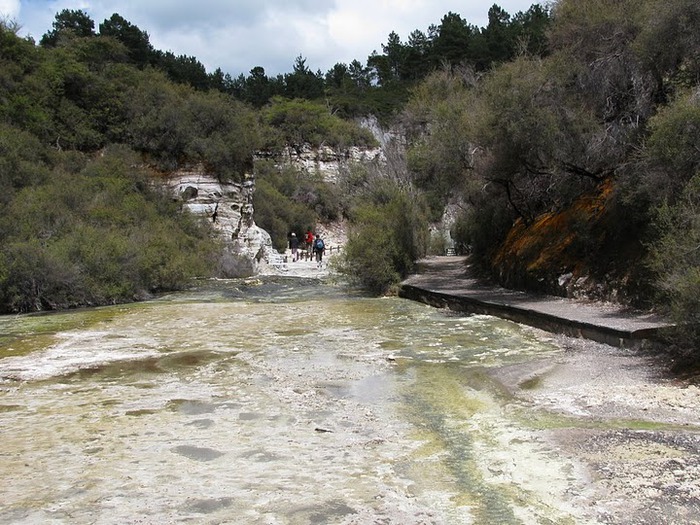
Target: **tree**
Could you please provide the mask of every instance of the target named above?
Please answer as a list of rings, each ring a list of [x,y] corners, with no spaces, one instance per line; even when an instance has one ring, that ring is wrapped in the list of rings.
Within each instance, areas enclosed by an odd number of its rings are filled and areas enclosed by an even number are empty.
[[[325,74],[325,84],[326,88],[333,88],[338,89],[346,87],[351,80],[347,64],[341,63],[337,63]]]
[[[20,91],[33,98],[36,105],[33,112],[41,111],[42,116],[30,129],[46,143],[50,143],[59,149],[77,149],[82,151],[93,150],[105,145],[105,138],[100,129],[103,124],[95,118],[102,108],[105,94],[102,88],[102,71],[92,71],[86,62],[83,54],[84,44],[91,43],[95,38],[74,39],[72,46],[61,46],[44,54],[44,58],[34,70],[25,77]]]
[[[348,65],[348,70],[350,77],[356,86],[361,90],[367,89],[371,86],[372,78],[370,68],[362,65],[359,61],[355,59]]]
[[[549,51],[547,33],[552,23],[552,19],[549,10],[537,4],[533,4],[526,12],[519,12],[512,18],[513,38],[514,38],[515,54],[525,52],[533,56],[538,56],[542,57],[547,55]]]
[[[42,49],[36,47],[32,41],[20,38],[15,31],[15,26],[0,21],[0,119],[4,122],[17,124],[22,130],[31,127],[38,128],[45,124],[46,114],[46,108],[41,102],[48,90],[46,85],[37,84],[35,89],[27,89],[25,79],[33,72],[43,59]]]
[[[509,14],[495,3],[488,11],[488,26],[481,31],[478,39],[481,43],[481,49],[478,57],[474,57],[477,69],[485,70],[491,67],[495,63],[502,63],[512,58],[514,54],[514,36],[511,24],[511,18]]]
[[[105,20],[99,27],[99,34],[102,36],[109,36],[114,38],[121,42],[126,46],[130,60],[139,67],[142,68],[149,64],[152,60],[154,51],[150,43],[148,34],[129,22],[118,14],[114,13],[110,18]]]
[[[550,36],[551,51],[567,63],[566,68],[572,70],[578,68],[575,87],[585,94],[586,101],[601,118],[616,128],[609,136],[623,142],[627,141],[630,133],[634,134],[651,114],[655,92],[654,80],[634,52],[634,43],[641,30],[639,16],[643,3],[650,0],[622,0],[615,2],[604,0],[593,0],[583,3],[570,0],[561,0],[554,8],[554,22]]]
[[[390,79],[400,81],[404,79],[405,64],[406,58],[406,50],[398,34],[392,31],[389,35],[387,43],[382,45],[382,49],[385,55]]]
[[[261,66],[257,66],[251,69],[247,78],[241,73],[234,81],[232,87],[232,92],[237,98],[250,104],[256,108],[260,108],[267,104],[273,96],[283,94],[284,88],[283,80],[279,78],[271,78],[266,75],[265,69]]]
[[[364,115],[371,112],[368,96],[371,86],[369,76],[369,68],[364,67],[355,59],[349,66],[343,63],[335,64],[327,73],[325,79],[325,89],[327,101],[332,108],[333,113],[344,118],[351,118]]]
[[[378,54],[375,49],[367,60],[367,64],[370,69],[372,78],[376,80],[378,87],[386,87],[392,84],[393,76],[390,64],[387,56]]]
[[[438,221],[448,200],[464,191],[465,184],[473,174],[475,139],[471,123],[476,109],[472,87],[469,83],[469,78],[444,69],[431,74],[413,90],[411,99],[402,114],[402,121],[409,131],[412,139],[407,153],[408,167],[413,175],[416,186],[425,192],[430,206],[431,219]]]
[[[430,71],[430,58],[432,43],[422,31],[415,30],[409,34],[405,55],[403,77],[407,80],[412,81],[416,81],[426,77]]]
[[[324,86],[323,78],[320,72],[314,73],[306,66],[306,59],[299,55],[295,60],[293,67],[293,72],[284,75],[284,93],[287,98],[302,98],[310,100],[321,98],[323,94]]]
[[[335,185],[325,182],[320,175],[304,172],[289,166],[282,167],[276,166],[271,162],[256,163],[256,189],[254,200],[256,223],[270,233],[275,248],[281,251],[286,250],[289,232],[299,233],[314,228],[319,221],[325,222],[338,218],[340,195]]]
[[[155,62],[158,67],[167,73],[168,77],[176,83],[185,84],[200,90],[205,90],[209,88],[209,77],[203,64],[197,60],[195,56],[180,55],[176,56],[170,51],[164,52],[158,50],[155,54]]]
[[[442,18],[440,25],[433,29],[434,35],[433,40],[432,51],[433,65],[440,66],[443,61],[453,66],[468,62],[473,58],[472,47],[474,43],[474,39],[478,32],[477,28],[469,24],[456,13],[450,12]]]
[[[228,79],[221,68],[217,68],[213,73],[209,74],[209,84],[210,88],[223,92],[228,92],[230,85],[231,79],[229,74]]]
[[[427,221],[422,199],[409,188],[403,188],[392,182],[386,180],[378,182],[365,194],[358,197],[358,204],[352,210],[350,216],[350,230],[347,244],[338,270],[372,293],[383,294],[399,283],[414,268],[414,262],[426,253]]]
[[[53,29],[43,35],[40,41],[40,45],[44,47],[55,47],[62,36],[85,37],[90,37],[95,36],[94,28],[96,23],[82,10],[65,9],[55,15],[55,19],[52,25]]]

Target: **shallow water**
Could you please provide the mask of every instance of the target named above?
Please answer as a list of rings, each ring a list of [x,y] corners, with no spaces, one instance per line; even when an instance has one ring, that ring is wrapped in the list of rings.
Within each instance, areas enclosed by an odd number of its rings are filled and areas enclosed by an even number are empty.
[[[582,487],[576,464],[552,450],[528,421],[527,408],[515,401],[486,373],[489,368],[555,355],[561,349],[516,324],[486,316],[461,316],[398,298],[368,298],[332,285],[297,279],[269,278],[243,281],[203,282],[195,289],[144,303],[47,315],[0,317],[0,477],[0,523],[56,523],[451,524],[583,523],[571,499]]]

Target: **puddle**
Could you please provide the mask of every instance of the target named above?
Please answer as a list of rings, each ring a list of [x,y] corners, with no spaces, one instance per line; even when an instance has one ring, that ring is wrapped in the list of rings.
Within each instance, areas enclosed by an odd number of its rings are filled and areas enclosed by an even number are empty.
[[[181,445],[173,449],[175,453],[196,461],[206,462],[215,460],[226,454],[224,453],[210,448],[187,445]]]

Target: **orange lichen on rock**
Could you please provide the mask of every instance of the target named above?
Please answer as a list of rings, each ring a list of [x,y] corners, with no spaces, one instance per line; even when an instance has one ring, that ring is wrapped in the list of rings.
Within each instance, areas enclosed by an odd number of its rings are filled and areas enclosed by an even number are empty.
[[[605,229],[597,227],[605,213],[606,208],[613,191],[612,180],[606,180],[599,185],[595,193],[581,197],[565,210],[542,214],[533,223],[528,225],[521,219],[515,222],[502,245],[492,260],[492,268],[507,281],[538,278],[545,274],[554,275],[569,272],[576,274],[586,271],[587,263],[586,259],[587,253],[582,253],[581,247],[593,240],[591,236],[596,237],[605,236]],[[581,235],[587,235],[586,243],[582,242]]]

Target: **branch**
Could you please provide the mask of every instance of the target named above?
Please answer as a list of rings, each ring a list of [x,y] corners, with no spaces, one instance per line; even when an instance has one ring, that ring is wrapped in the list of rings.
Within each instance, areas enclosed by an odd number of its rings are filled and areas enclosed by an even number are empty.
[[[600,182],[606,179],[609,175],[615,171],[614,168],[612,168],[605,170],[600,170],[596,172],[591,172],[579,166],[566,162],[562,162],[562,166],[565,171],[571,174],[576,175],[583,177],[589,178],[597,182]]]
[[[511,181],[507,179],[488,179],[500,185],[504,188],[506,193],[507,199],[510,205],[516,213],[524,222],[527,227],[533,222],[532,218],[529,214],[525,214],[516,204],[513,197],[511,189],[518,191],[517,189]]]
[[[535,175],[541,175],[546,176],[551,175],[551,170],[549,170],[544,167],[537,167],[527,161],[523,160],[523,165],[528,172]]]

